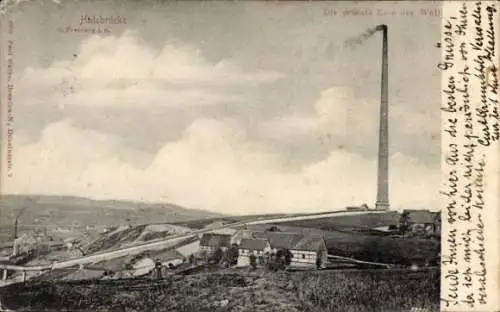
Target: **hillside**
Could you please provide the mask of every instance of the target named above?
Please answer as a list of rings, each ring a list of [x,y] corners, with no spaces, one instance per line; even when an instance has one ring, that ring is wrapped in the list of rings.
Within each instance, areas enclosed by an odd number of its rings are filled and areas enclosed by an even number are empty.
[[[190,209],[171,204],[164,204],[106,200],[94,200],[86,198],[61,196],[25,196],[5,195],[0,198],[0,239],[10,237],[15,214],[22,212],[19,221],[20,232],[36,228],[47,228],[55,231],[63,237],[66,231],[76,232],[67,234],[73,236],[80,231],[86,230],[101,229],[107,226],[127,224],[142,224],[179,222],[217,217],[222,215],[206,211]]]
[[[179,222],[175,222],[171,223],[174,224],[188,227],[192,229],[200,229],[204,228],[209,225],[215,223],[220,223],[227,224],[239,222],[247,220],[253,220],[260,217],[269,218],[274,218],[292,216],[297,216],[302,214],[256,214],[254,215],[246,215],[230,216],[212,217],[195,220],[191,220]]]
[[[176,234],[181,234],[190,232],[190,228],[167,224],[143,224],[145,225],[133,226],[125,226],[119,227],[107,233],[101,234],[99,238],[92,242],[84,248],[86,254],[101,252],[112,249],[129,246],[157,239],[164,238]]]
[[[127,226],[121,226],[111,230],[106,233],[96,234],[96,238],[86,243],[87,237],[75,237],[81,243],[82,249],[73,248],[69,249],[63,245],[51,248],[50,251],[38,254],[35,258],[29,260],[24,264],[29,265],[46,265],[56,261],[66,260],[83,256],[81,250],[87,255],[114,250],[121,248],[135,245],[176,234],[185,233],[191,230],[188,228],[166,224],[149,224],[151,225]],[[155,256],[160,259],[165,256],[168,258],[170,252],[176,250],[172,246],[164,250],[159,250]],[[113,262],[125,263],[126,257],[122,257],[117,259],[113,259],[110,263],[113,267]],[[99,265],[101,267],[106,265],[106,260]],[[187,243],[183,241],[180,246]],[[146,256],[149,252],[143,252]]]
[[[280,224],[300,227],[315,228],[329,231],[330,230],[353,230],[372,229],[377,227],[393,225],[398,225],[400,218],[400,213],[396,211],[388,211],[384,213],[371,213],[367,210],[366,214],[350,215],[341,215],[334,217],[297,221],[285,222]]]
[[[343,230],[341,229],[351,230],[355,229],[366,230],[381,226],[398,225],[401,214],[396,211],[388,211],[384,213],[372,213],[368,211],[364,214],[350,215],[341,215],[332,217],[308,220],[285,222],[279,223],[285,225],[298,226],[310,228],[315,228],[327,230]],[[336,211],[326,211],[314,213],[275,214],[263,214],[236,216],[229,216],[211,217],[202,219],[177,222],[172,222],[175,224],[189,227],[195,229],[200,229],[212,223],[218,222],[227,223],[231,223],[263,217],[268,218],[293,217],[308,215],[312,215],[336,212],[345,212],[345,210],[338,210]]]

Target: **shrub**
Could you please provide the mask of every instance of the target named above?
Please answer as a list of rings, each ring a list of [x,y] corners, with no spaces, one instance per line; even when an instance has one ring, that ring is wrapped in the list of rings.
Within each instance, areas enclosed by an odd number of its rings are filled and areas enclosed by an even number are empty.
[[[257,259],[255,255],[253,254],[252,253],[249,257],[250,265],[254,271],[257,267],[257,261],[256,261]]]

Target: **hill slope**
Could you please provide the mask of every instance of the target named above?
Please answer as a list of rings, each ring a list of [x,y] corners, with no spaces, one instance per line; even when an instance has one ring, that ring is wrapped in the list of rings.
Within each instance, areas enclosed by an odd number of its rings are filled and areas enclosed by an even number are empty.
[[[283,225],[300,226],[298,227],[315,228],[325,230],[354,230],[358,229],[360,230],[365,229],[365,230],[383,226],[395,225],[399,224],[400,217],[400,213],[396,211],[389,211],[382,213],[371,213],[367,210],[366,214],[348,215],[341,215],[333,217],[287,222],[282,223]]]
[[[182,227],[168,224],[151,224],[149,225],[146,224],[142,225],[127,227],[129,226],[120,227],[108,233],[103,234],[96,240],[85,247],[86,254],[101,252],[112,249],[129,246],[157,239],[164,238],[176,234],[181,234],[190,232],[189,228]]]
[[[86,198],[62,196],[48,196],[36,195],[32,196],[18,195],[2,195],[0,199],[0,243],[12,240],[14,219],[17,214],[21,213],[19,220],[19,235],[36,229],[41,230],[45,228],[49,234],[58,239],[81,236],[86,233],[92,236],[109,226],[150,224],[155,223],[162,223],[185,222],[191,220],[202,220],[209,218],[221,217],[222,215],[206,211],[184,208],[173,204],[163,203],[150,203],[108,200],[94,200]]]
[[[22,212],[21,224],[34,226],[67,225],[108,225],[128,223],[137,224],[164,222],[177,222],[204,218],[221,216],[220,214],[212,213],[207,211],[184,208],[173,204],[163,203],[151,203],[111,200],[94,200],[86,198],[63,196],[46,196],[36,195],[32,196],[18,195],[5,195],[0,197],[0,226],[11,225],[15,214]]]

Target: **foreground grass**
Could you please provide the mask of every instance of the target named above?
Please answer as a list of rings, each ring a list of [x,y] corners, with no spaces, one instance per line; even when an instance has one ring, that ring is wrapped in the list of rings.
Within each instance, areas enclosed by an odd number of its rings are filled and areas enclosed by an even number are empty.
[[[410,311],[411,307],[426,308],[430,311],[439,311],[439,274],[438,270],[413,272],[395,270],[327,271],[286,273],[256,272],[229,270],[225,272],[202,273],[188,276],[176,276],[161,280],[136,279],[132,280],[53,282],[18,284],[3,289],[0,293],[1,302],[6,306],[17,311],[152,311],[207,312],[215,311],[270,312],[274,311],[293,312],[319,312],[336,311],[341,312],[374,311],[393,312]]]
[[[410,311],[412,307],[425,308],[429,311],[439,311],[439,289],[440,278],[438,270],[414,272],[406,270],[367,270],[363,271],[331,272],[322,275],[312,274],[294,277],[297,287],[297,293],[305,311],[325,311],[343,311],[347,312],[366,311],[380,311],[389,312]]]

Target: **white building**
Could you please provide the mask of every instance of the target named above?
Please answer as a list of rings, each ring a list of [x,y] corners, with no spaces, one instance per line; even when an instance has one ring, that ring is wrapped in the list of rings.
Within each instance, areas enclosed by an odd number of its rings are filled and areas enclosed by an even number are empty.
[[[266,256],[271,250],[271,246],[268,240],[262,239],[249,239],[243,238],[240,243],[238,253],[239,251],[238,257],[237,266],[250,266],[250,254],[256,256],[257,264],[263,264]]]
[[[312,268],[316,268],[318,259],[320,262],[320,267],[324,268],[326,266],[328,258],[326,244],[322,236],[313,234],[307,235],[295,233],[277,232],[266,232],[262,233],[254,233],[255,238],[266,239],[269,241],[272,253],[275,253],[279,250],[287,249],[291,252],[293,256],[291,260],[290,266],[295,267]]]

